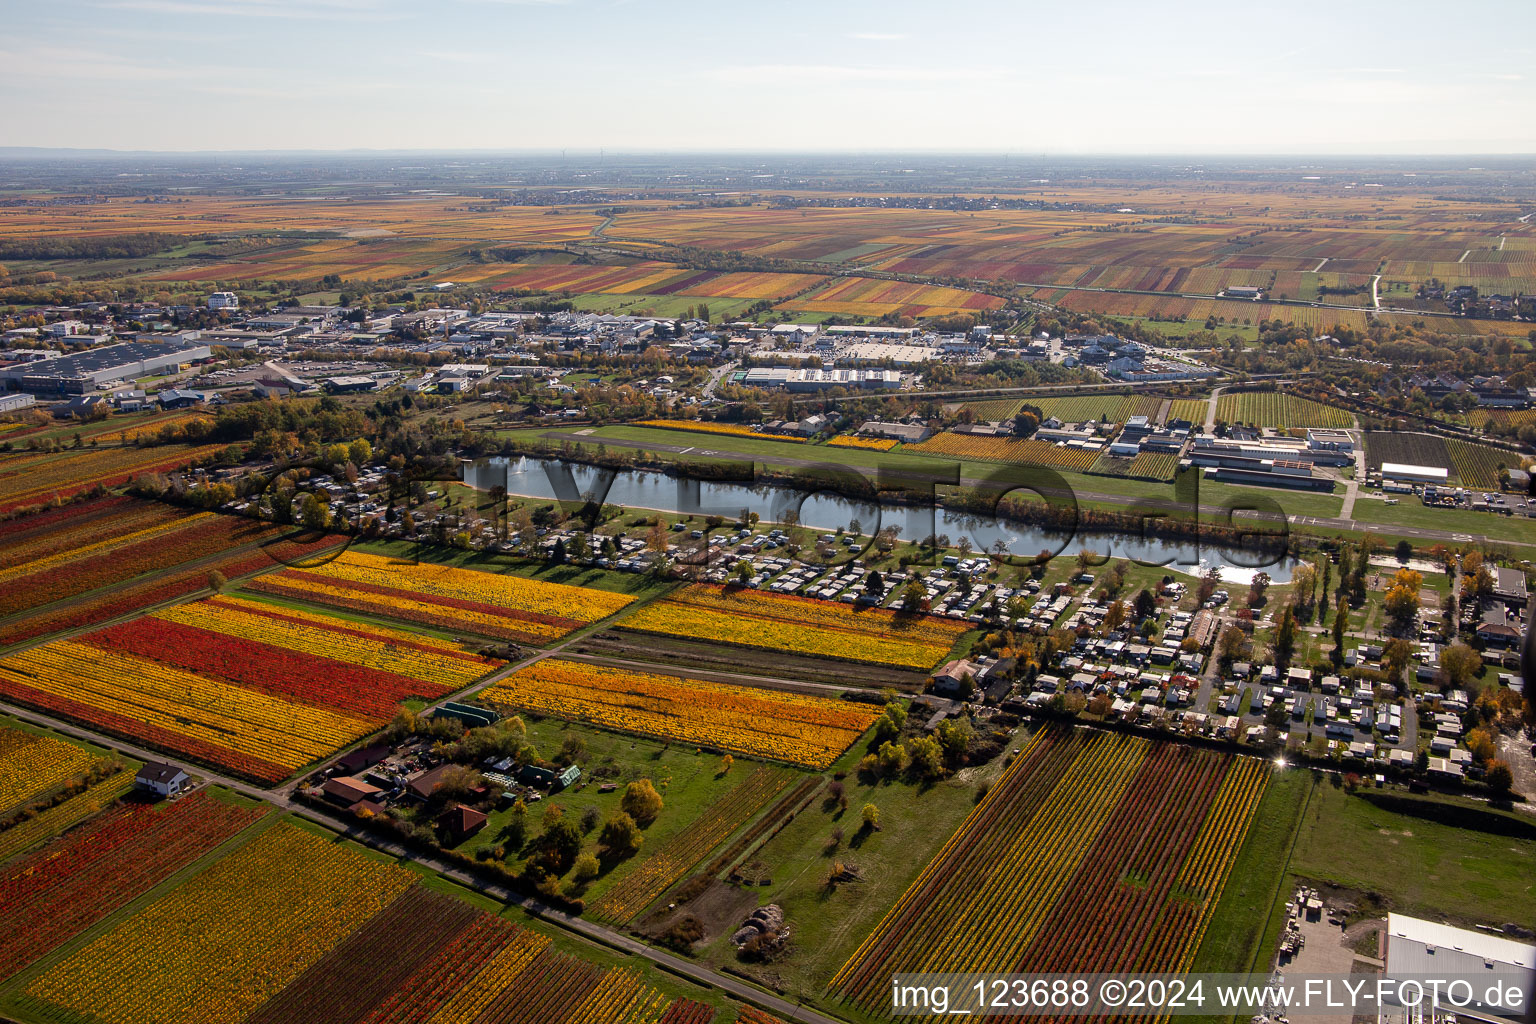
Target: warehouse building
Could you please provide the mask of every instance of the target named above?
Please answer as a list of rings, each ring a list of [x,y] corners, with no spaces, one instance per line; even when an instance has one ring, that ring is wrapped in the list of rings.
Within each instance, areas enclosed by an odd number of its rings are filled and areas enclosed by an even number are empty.
[[[1447,484],[1449,472],[1446,468],[1401,464],[1384,462],[1381,466],[1381,476],[1384,481],[1398,481],[1437,484]]]
[[[764,367],[747,370],[738,380],[744,386],[758,388],[783,388],[789,391],[800,392],[820,391],[840,387],[850,390],[878,389],[895,390],[901,387],[901,373],[893,370],[827,369],[802,369],[778,367]]]
[[[36,399],[30,394],[18,393],[0,394],[0,414],[14,413],[35,405]]]
[[[179,340],[170,340],[164,343],[135,342],[112,345],[55,358],[31,362],[0,369],[0,384],[7,390],[17,390],[37,394],[87,394],[112,383],[174,370],[182,364],[210,358],[212,350],[205,344]]]
[[[1258,459],[1234,456],[1222,458],[1220,464],[1206,468],[1206,479],[1219,482],[1326,491],[1333,491],[1333,479],[1315,474],[1310,464],[1276,459]]]
[[[1513,989],[1512,995],[1526,997],[1531,972],[1536,965],[1536,946],[1504,937],[1391,913],[1383,937],[1386,975],[1399,978],[1455,978],[1468,980],[1475,1006],[1456,1006],[1456,1017],[1462,1020],[1517,1021],[1525,1019],[1525,1005],[1514,1006],[1482,1001],[1503,981],[1505,990]],[[1445,1015],[1435,1014],[1437,1021]]]

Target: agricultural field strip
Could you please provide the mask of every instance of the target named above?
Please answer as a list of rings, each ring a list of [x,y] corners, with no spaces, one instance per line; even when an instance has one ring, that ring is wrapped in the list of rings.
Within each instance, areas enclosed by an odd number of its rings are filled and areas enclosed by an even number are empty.
[[[694,584],[639,609],[618,623],[620,629],[664,634],[751,647],[778,649],[832,659],[895,665],[927,670],[948,654],[958,638],[969,629],[969,625],[924,615],[902,616],[880,609],[855,610],[850,606],[811,599]]]
[[[1275,392],[1224,393],[1217,399],[1217,419],[1229,423],[1241,423],[1281,429],[1309,427],[1342,429],[1354,426],[1354,416],[1346,410],[1297,396]]]
[[[833,699],[550,658],[524,667],[481,692],[481,699],[494,705],[589,722],[598,726],[821,769],[828,767],[878,718],[878,710]]]
[[[20,730],[0,726],[0,814],[5,812],[62,784],[81,774],[98,759],[80,746],[49,736],[41,736]]]
[[[335,608],[372,614],[415,624],[467,631],[479,635],[537,643],[549,642],[625,609],[634,601],[627,595],[476,570],[450,567],[424,562],[407,562],[350,550],[324,564],[310,568],[289,568],[249,583],[249,590]]]
[[[253,552],[242,549],[204,559],[199,567],[189,567],[185,562],[169,571],[101,586],[87,594],[60,601],[0,620],[0,648],[66,631],[96,626],[118,617],[198,593],[209,588],[209,573],[218,572],[231,582],[272,568],[276,564],[287,564],[342,543],[339,537],[321,534],[309,540],[279,538],[262,542]]]
[[[414,696],[437,697],[475,681],[503,663],[468,652],[450,642],[229,597],[218,597],[171,608],[76,639],[56,641],[0,659],[0,694],[141,741],[150,742],[262,781],[276,782],[298,768],[379,728],[401,700]]]
[[[148,1014],[165,1024],[297,1024],[323,1018],[329,1024],[472,1024],[659,1024],[708,1024],[714,1012],[706,1005],[664,995],[628,968],[602,968],[552,949],[547,937],[425,888],[407,870],[377,861],[286,823],[276,824],[26,983],[22,1003],[50,1019],[58,1012],[87,1012],[107,1024],[131,1024]],[[111,864],[111,847],[87,843],[101,864]],[[169,979],[156,968],[167,962],[176,975]],[[119,817],[89,827],[119,827]],[[132,969],[117,970],[126,958]]]
[[[240,517],[203,513],[92,545],[80,553],[61,552],[49,559],[50,563],[34,571],[31,566],[16,566],[8,570],[11,586],[0,588],[0,615],[28,613],[102,589],[255,544],[274,541],[282,535],[283,529]]]
[[[0,870],[0,978],[8,977],[115,911],[268,813],[265,805],[250,808],[220,802],[203,790],[171,805],[125,804],[109,810],[55,844]]]
[[[961,956],[971,969],[1010,970],[1176,969],[1193,955],[1268,774],[1263,763],[1111,734],[1084,738],[1054,727],[1036,734],[1016,762],[833,979],[832,988],[871,1012],[881,1001],[888,970],[955,970]]]

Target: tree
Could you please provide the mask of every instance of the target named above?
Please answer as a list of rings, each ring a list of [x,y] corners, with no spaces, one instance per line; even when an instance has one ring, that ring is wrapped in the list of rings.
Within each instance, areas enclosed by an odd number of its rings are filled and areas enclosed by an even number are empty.
[[[216,569],[209,571],[207,577],[209,588],[216,594],[220,594],[227,583],[225,576]]]
[[[902,611],[906,613],[912,613],[924,610],[928,607],[929,603],[927,592],[922,583],[915,579],[908,582],[902,589]]]
[[[1265,712],[1264,717],[1267,726],[1278,731],[1284,729],[1289,721],[1289,713],[1284,703],[1280,701],[1274,701]]]
[[[637,852],[643,843],[644,837],[633,817],[621,810],[606,821],[599,836],[599,844],[610,858],[620,859],[630,856]]]
[[[1275,634],[1273,645],[1274,664],[1277,672],[1283,675],[1290,664],[1295,652],[1297,628],[1296,619],[1291,606],[1288,604],[1285,608]]]
[[[621,810],[639,823],[648,823],[654,820],[663,808],[664,804],[662,798],[647,777],[630,782],[627,786],[620,802]]]
[[[1440,654],[1440,673],[1446,685],[1452,688],[1464,688],[1483,670],[1483,660],[1478,652],[1466,644],[1458,641],[1446,647]]]
[[[1405,563],[1411,559],[1413,552],[1413,548],[1411,542],[1406,539],[1401,539],[1395,547],[1395,555],[1398,561]]]
[[[308,529],[317,530],[323,530],[330,526],[331,518],[329,508],[312,494],[305,492],[299,499],[301,511],[299,519],[302,525]]]
[[[1412,647],[1407,640],[1400,637],[1395,637],[1388,641],[1383,650],[1382,662],[1388,681],[1395,685],[1401,685],[1403,673],[1412,654]]]
[[[1339,584],[1337,596],[1344,596],[1351,574],[1351,559],[1350,550],[1347,546],[1340,549],[1339,560]]]
[[[950,718],[942,722],[937,731],[938,741],[942,749],[946,765],[952,768],[958,767],[963,763],[974,734],[970,721],[965,718]]]
[[[1138,591],[1133,600],[1133,608],[1136,621],[1140,622],[1149,618],[1156,613],[1156,598],[1149,589],[1143,588]]]
[[[1265,603],[1267,591],[1271,584],[1272,580],[1268,573],[1261,571],[1256,573],[1251,582],[1247,602],[1250,607],[1260,607]]]
[[[1103,622],[1104,632],[1109,633],[1118,629],[1126,620],[1126,608],[1124,600],[1116,599],[1106,611]]]
[[[731,754],[728,753],[722,756],[717,773],[718,776],[723,776],[729,773],[734,764],[734,760]]]
[[[573,864],[581,849],[581,836],[577,825],[563,818],[550,824],[535,842],[538,855],[544,867],[553,875],[563,875]]]
[[[348,448],[348,461],[358,467],[363,467],[372,459],[373,451],[372,446],[368,440],[360,438],[351,442]]]
[[[939,740],[931,736],[912,738],[906,743],[911,771],[919,778],[929,780],[936,779],[942,775],[944,770],[944,756]]]
[[[1465,734],[1464,741],[1468,750],[1478,762],[1486,763],[1492,761],[1497,755],[1497,746],[1493,736],[1488,729],[1480,727],[1472,729]]]
[[[1197,588],[1197,599],[1199,604],[1203,605],[1210,600],[1218,588],[1221,581],[1219,568],[1212,566],[1203,573]]]
[[[1340,597],[1335,611],[1332,633],[1334,647],[1330,657],[1336,670],[1343,665],[1345,634],[1348,616],[1348,606],[1346,601]]]
[[[1224,671],[1229,670],[1233,662],[1241,657],[1248,647],[1249,643],[1247,634],[1240,628],[1236,626],[1228,626],[1222,633],[1217,644],[1217,651],[1218,661]]]
[[[1384,599],[1385,608],[1395,627],[1400,631],[1405,631],[1411,627],[1416,620],[1420,605],[1419,593],[1422,585],[1422,575],[1414,570],[1403,568],[1396,573]]]
[[[1328,603],[1331,579],[1332,563],[1331,559],[1323,558],[1322,563],[1322,574],[1319,603],[1319,615],[1320,619],[1325,616]]]
[[[1316,568],[1309,563],[1303,562],[1294,569],[1292,579],[1292,603],[1301,617],[1305,618],[1310,616],[1316,582]]]
[[[1494,760],[1489,765],[1485,774],[1484,781],[1495,794],[1504,795],[1509,793],[1513,785],[1513,777],[1512,772],[1508,764],[1502,760]]]
[[[872,803],[868,803],[863,806],[861,813],[861,818],[863,823],[863,827],[870,830],[879,830],[880,824],[880,813],[878,807]]]
[[[880,775],[887,777],[898,775],[906,770],[910,762],[907,746],[888,741],[881,744],[877,750],[875,756],[876,760],[875,764],[876,770]]]

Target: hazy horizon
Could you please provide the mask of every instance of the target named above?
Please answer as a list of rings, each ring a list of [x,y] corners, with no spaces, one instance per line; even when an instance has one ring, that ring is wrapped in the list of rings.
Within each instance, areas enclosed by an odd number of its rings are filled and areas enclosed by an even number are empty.
[[[1298,4],[1278,20],[1272,12],[1194,0],[1174,9],[1121,3],[1067,8],[992,0],[958,0],[939,11],[909,0],[823,4],[792,0],[753,9],[688,0],[448,0],[432,6],[390,0],[58,0],[10,9],[0,53],[0,88],[12,103],[0,146],[162,153],[425,152],[830,153],[960,152],[1058,156],[1487,156],[1536,154],[1535,9],[1514,0],[1469,5],[1452,16],[1428,3]]]

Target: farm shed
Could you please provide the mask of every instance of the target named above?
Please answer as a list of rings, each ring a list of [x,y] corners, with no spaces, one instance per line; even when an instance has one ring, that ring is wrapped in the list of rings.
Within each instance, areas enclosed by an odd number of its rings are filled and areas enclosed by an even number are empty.
[[[573,784],[580,778],[581,772],[579,766],[573,764],[563,768],[528,765],[523,766],[518,775],[519,781],[528,785],[547,787],[556,792]]]
[[[380,788],[353,777],[343,776],[330,779],[322,787],[322,791],[327,799],[343,807],[351,807],[365,800],[375,797],[382,792]]]
[[[136,787],[164,796],[172,796],[179,793],[189,778],[185,771],[172,764],[160,762],[147,762],[136,775],[135,782]]]
[[[433,793],[442,783],[445,776],[455,767],[450,764],[444,764],[424,772],[408,783],[408,792],[417,798],[423,800],[429,799]]]
[[[501,716],[495,711],[472,705],[449,701],[433,711],[432,718],[456,718],[468,728],[475,728],[495,724]]]
[[[348,775],[354,775],[383,761],[391,753],[389,745],[380,743],[360,748],[349,753],[338,759],[337,766],[341,773]]]

